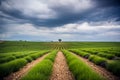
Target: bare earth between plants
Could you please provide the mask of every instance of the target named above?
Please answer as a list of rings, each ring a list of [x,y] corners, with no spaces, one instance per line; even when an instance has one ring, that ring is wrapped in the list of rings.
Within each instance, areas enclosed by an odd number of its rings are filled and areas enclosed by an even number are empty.
[[[74,80],[72,73],[70,72],[68,66],[66,62],[66,60],[62,52],[59,51],[57,54],[56,58],[55,59],[54,65],[53,66],[53,70],[50,80]]]
[[[33,67],[38,63],[44,59],[48,54],[46,54],[41,57],[35,60],[30,63],[29,63],[18,71],[9,75],[10,76],[5,77],[4,80],[20,80],[23,76],[27,74],[29,70]]]

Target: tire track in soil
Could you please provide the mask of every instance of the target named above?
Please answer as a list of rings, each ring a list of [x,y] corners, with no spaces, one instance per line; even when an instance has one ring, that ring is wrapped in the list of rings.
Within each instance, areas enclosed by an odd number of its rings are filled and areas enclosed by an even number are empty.
[[[39,58],[29,63],[18,71],[13,73],[12,73],[3,79],[6,80],[20,80],[23,76],[27,74],[32,67],[33,67],[38,63],[44,59],[44,58],[50,53],[46,54]]]
[[[51,74],[50,80],[74,80],[74,78],[72,74],[69,70],[66,60],[62,52],[60,50],[57,54],[56,58],[55,59],[55,63],[54,61],[52,76]]]
[[[120,78],[114,75],[110,72],[106,70],[106,69],[99,66],[95,64],[87,59],[83,58],[82,57],[71,52],[73,54],[78,57],[78,58],[82,60],[88,65],[95,71],[99,74],[101,75],[108,80],[120,80]]]

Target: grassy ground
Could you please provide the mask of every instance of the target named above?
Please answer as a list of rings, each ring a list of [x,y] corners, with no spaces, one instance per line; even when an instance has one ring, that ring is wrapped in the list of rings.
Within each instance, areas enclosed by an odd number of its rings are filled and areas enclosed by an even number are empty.
[[[119,60],[116,59],[120,59],[120,51],[119,46],[120,48],[120,42],[37,42],[19,41],[3,41],[5,42],[0,42],[0,73],[3,75],[0,75],[2,77],[7,75],[18,70],[25,65],[26,65],[26,63],[30,62],[41,56],[41,53],[38,52],[45,51],[51,51],[56,49],[57,50],[61,50],[65,49],[68,50],[72,50],[77,49],[76,53],[81,56],[85,58],[87,58],[96,64],[100,65],[104,63],[105,63],[105,68],[110,71],[114,74],[118,76],[119,76],[120,69]],[[53,57],[49,58],[53,63],[53,60],[51,59],[55,59]],[[83,74],[83,78],[85,77]],[[43,54],[45,53],[43,52],[42,52]],[[80,71],[82,71],[81,68]],[[91,69],[90,72],[92,72]],[[76,78],[77,80],[79,79],[77,78]],[[19,63],[20,65],[17,64]],[[106,62],[107,60],[107,64]],[[100,78],[99,80],[101,80]],[[93,55],[95,56],[92,56]],[[117,66],[114,66],[115,65]],[[17,66],[19,67],[16,67]]]
[[[43,42],[32,42],[18,41],[7,41],[0,43],[0,53],[12,52],[21,51],[30,51],[43,50],[49,49],[50,51],[52,44],[53,43]]]
[[[109,47],[113,48],[114,47],[118,47],[119,49],[120,45],[120,42],[60,42],[62,43],[54,42],[33,42],[19,41],[3,41],[5,42],[1,42],[0,45],[0,53],[14,52],[19,51],[29,51],[44,50],[57,49],[61,49],[66,48],[66,49],[81,48],[102,48],[100,47],[104,48]]]
[[[100,47],[104,48],[107,48],[120,47],[120,42],[65,42],[66,46],[65,47],[69,49],[78,48],[102,48]]]
[[[40,51],[42,52],[38,51],[40,52],[36,52],[32,54],[28,54],[19,58],[16,58],[14,55],[15,59],[14,60],[10,60],[9,62],[9,60],[0,64],[0,78],[2,78],[10,74],[11,73],[15,72],[16,71],[17,71],[28,63],[31,62],[31,61],[36,59],[42,56],[48,52],[49,51]],[[8,57],[9,59],[9,56],[7,56]],[[18,53],[18,55],[19,55],[19,54]],[[10,58],[11,58],[12,57],[10,57]],[[1,59],[1,58],[0,57],[0,59]]]
[[[53,51],[46,57],[45,58],[45,59],[40,62],[36,65],[29,71],[27,75],[26,75],[20,80],[49,80],[49,78],[51,74],[54,61],[55,57],[57,53],[56,49],[55,51]],[[34,76],[34,77],[33,78],[33,76]]]
[[[76,54],[81,56],[82,57],[89,59],[89,61],[90,61],[96,64],[97,65],[101,66],[105,68],[109,71],[113,73],[115,75],[120,76],[120,50],[117,48],[105,48],[107,49],[103,48],[97,48],[99,49],[94,48],[96,49],[90,48],[88,49],[87,47],[86,51],[84,47],[84,50],[80,49],[74,49],[68,50]]]
[[[63,52],[67,60],[67,62],[69,66],[69,67],[73,74],[75,78],[75,80],[107,80],[105,79],[101,76],[92,70],[92,68],[87,65],[87,64],[82,61],[83,60],[77,59],[79,58],[69,52],[65,50],[63,50]]]

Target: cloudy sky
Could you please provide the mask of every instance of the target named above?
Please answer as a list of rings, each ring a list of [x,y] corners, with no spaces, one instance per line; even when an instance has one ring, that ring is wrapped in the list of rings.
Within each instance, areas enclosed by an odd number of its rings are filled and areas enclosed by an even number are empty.
[[[26,40],[43,41],[47,41],[56,40],[60,38],[66,41],[120,41],[120,0],[0,0],[0,39],[5,40]]]

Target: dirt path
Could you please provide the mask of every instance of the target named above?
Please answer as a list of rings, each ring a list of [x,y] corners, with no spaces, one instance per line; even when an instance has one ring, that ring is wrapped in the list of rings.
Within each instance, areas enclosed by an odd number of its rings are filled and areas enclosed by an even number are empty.
[[[75,55],[82,60],[87,64],[95,71],[99,74],[106,78],[108,80],[120,80],[119,78],[115,76],[104,68],[101,67],[91,62],[87,59],[81,57],[73,53]]]
[[[50,79],[51,80],[74,80],[72,73],[70,72],[68,66],[66,62],[66,60],[62,52],[59,51],[57,54],[53,67],[53,71],[51,76]]]
[[[48,54],[46,54],[41,57],[35,60],[30,63],[29,63],[18,71],[9,75],[10,76],[5,77],[4,80],[19,80],[25,75],[26,75],[29,70],[38,63],[45,58]]]

